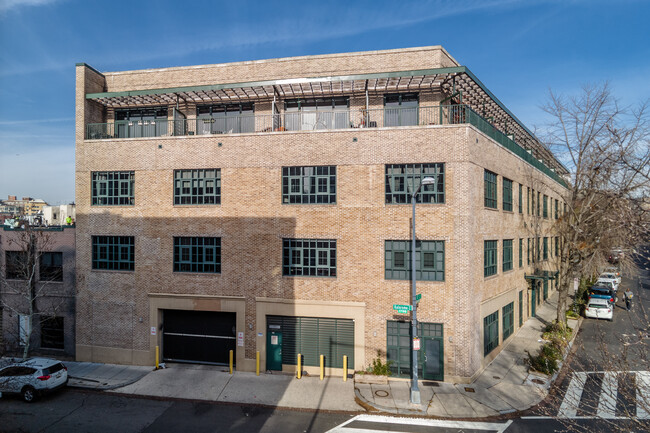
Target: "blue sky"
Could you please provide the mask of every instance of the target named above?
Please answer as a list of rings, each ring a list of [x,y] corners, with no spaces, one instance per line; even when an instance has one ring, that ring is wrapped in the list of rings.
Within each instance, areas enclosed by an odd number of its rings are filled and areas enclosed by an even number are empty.
[[[467,66],[532,131],[547,121],[541,109],[549,89],[565,93],[577,92],[583,84],[608,81],[624,105],[632,105],[650,96],[650,0],[563,0],[345,1],[331,0],[326,2],[296,1],[183,1],[0,0],[0,199],[10,195],[38,197],[55,204],[74,201],[74,65],[84,61],[100,71],[112,71],[228,62],[271,58],[434,45],[443,45],[460,64]]]

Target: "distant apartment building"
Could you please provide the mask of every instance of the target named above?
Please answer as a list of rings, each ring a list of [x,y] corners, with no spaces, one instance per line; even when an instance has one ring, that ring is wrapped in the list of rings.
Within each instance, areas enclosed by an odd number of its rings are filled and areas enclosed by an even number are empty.
[[[8,355],[21,355],[28,333],[29,302],[30,296],[34,299],[30,344],[31,352],[35,354],[62,357],[74,357],[75,347],[75,229],[71,227],[62,227],[13,228],[1,227],[0,235],[0,353]]]
[[[18,213],[24,216],[35,216],[42,212],[44,206],[48,205],[43,199],[34,199],[30,197],[23,197],[19,200],[16,196],[9,195],[7,200],[0,201],[0,212],[8,211],[10,210]]]
[[[417,280],[420,348],[417,361],[421,379],[467,382],[478,375],[553,289],[559,240],[552,229],[562,207],[566,169],[471,71],[457,62],[441,46],[288,58],[210,65],[102,73],[85,64],[76,65],[77,318],[76,353],[78,360],[152,365],[158,345],[164,360],[224,364],[232,349],[238,370],[254,371],[259,351],[263,369],[294,371],[300,353],[307,371],[318,371],[319,355],[324,355],[328,373],[340,372],[345,354],[352,369],[363,369],[377,356],[389,361],[395,377],[410,377],[411,349],[410,313],[393,305],[410,305],[412,195],[425,177],[429,183],[417,194],[415,271]]]

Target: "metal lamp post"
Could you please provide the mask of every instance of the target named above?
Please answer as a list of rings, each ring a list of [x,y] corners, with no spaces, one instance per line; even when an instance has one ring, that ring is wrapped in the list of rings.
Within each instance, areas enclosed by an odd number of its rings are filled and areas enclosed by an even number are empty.
[[[421,404],[420,391],[418,385],[418,365],[417,350],[415,350],[414,343],[417,336],[417,312],[416,289],[416,233],[415,212],[417,195],[420,191],[423,185],[431,185],[435,184],[435,179],[431,177],[425,177],[412,195],[411,199],[412,203],[412,237],[411,260],[411,272],[412,276],[411,293],[412,317],[412,337],[411,342],[412,370],[412,379],[410,397],[411,404]]]

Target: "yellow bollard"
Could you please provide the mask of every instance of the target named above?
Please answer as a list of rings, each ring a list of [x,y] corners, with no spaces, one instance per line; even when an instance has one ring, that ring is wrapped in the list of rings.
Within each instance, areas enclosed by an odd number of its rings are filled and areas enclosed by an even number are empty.
[[[348,373],[347,372],[347,366],[348,360],[346,355],[344,355],[343,358],[343,381],[346,382],[347,380]]]
[[[320,355],[320,380],[323,380],[324,378],[324,355]]]
[[[300,379],[301,379],[302,368],[301,363],[301,354],[298,354],[297,357],[297,378]]]
[[[233,350],[230,350],[229,353],[229,373],[232,374],[233,374]]]
[[[258,350],[256,353],[256,375],[259,376],[260,374],[260,353]]]
[[[156,370],[159,369],[159,346],[156,346],[155,357],[155,368]]]

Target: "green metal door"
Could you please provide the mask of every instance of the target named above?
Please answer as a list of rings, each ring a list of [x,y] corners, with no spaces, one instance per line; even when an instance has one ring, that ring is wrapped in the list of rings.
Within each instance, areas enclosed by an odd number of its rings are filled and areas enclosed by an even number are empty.
[[[532,289],[531,300],[531,317],[536,317],[536,291],[534,287],[534,285]]]
[[[281,371],[282,369],[282,333],[281,329],[271,329],[272,324],[267,331],[266,364],[266,370]]]
[[[442,381],[444,380],[444,360],[443,339],[436,337],[421,337],[422,346],[420,351],[423,360],[422,370],[423,372],[422,379]]]

